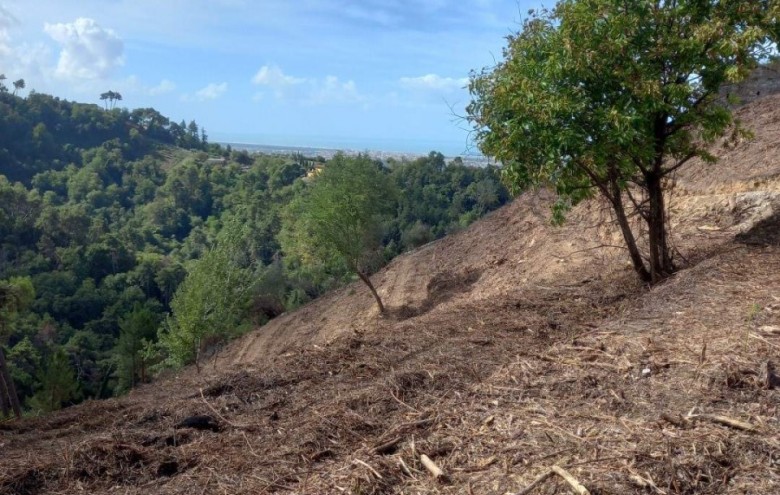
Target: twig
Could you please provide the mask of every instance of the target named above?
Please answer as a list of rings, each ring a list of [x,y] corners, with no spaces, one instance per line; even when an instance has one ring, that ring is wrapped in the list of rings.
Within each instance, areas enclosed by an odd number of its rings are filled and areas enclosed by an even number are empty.
[[[242,425],[236,424],[228,420],[213,407],[206,399],[203,393],[203,389],[201,387],[200,391],[200,395],[203,401],[215,415],[217,415],[222,421],[231,426],[237,428],[246,428],[248,425]]]
[[[417,409],[404,402],[395,395],[391,389],[390,394],[395,401],[413,411],[417,413],[418,413],[422,412]]]
[[[401,457],[398,457],[398,463],[400,468],[402,472],[411,478],[416,479],[410,469]]]
[[[381,455],[389,453],[402,439],[400,436],[376,446],[372,449],[374,453]]]
[[[355,463],[361,465],[365,467],[370,471],[379,479],[383,479],[383,478],[380,473],[378,473],[375,469],[365,462],[359,459],[353,459],[353,463]]]
[[[547,479],[553,474],[553,470],[547,470],[531,482],[529,485],[519,492],[514,495],[525,495],[529,494],[532,490],[543,482]]]
[[[590,492],[573,477],[572,475],[562,468],[558,466],[552,466],[550,470],[562,477],[578,495],[590,495]]]

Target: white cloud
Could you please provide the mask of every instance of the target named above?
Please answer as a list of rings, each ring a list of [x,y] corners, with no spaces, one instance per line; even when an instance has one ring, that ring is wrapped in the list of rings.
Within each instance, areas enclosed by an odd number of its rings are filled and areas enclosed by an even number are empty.
[[[123,42],[113,30],[104,28],[97,24],[93,19],[85,18],[79,18],[70,23],[44,24],[44,31],[61,46],[56,72],[56,76],[67,79],[105,79],[117,68],[124,64],[123,50],[124,46]]]
[[[303,78],[298,78],[284,74],[282,70],[277,65],[266,65],[261,67],[252,79],[253,84],[267,86],[276,89],[282,88],[293,85],[300,84],[307,80]]]
[[[0,4],[0,56],[6,56],[11,54],[11,48],[9,44],[10,39],[9,29],[18,23],[15,17],[6,9]]]
[[[172,92],[176,89],[176,85],[172,82],[164,78],[159,84],[155,86],[148,89],[147,91],[149,95],[154,96]]]
[[[306,102],[310,104],[320,104],[338,102],[359,102],[365,99],[358,91],[355,83],[351,80],[344,82],[340,81],[336,76],[329,75],[321,82],[315,82]]]
[[[401,77],[400,82],[401,86],[407,89],[418,90],[452,91],[464,88],[469,82],[469,78],[459,78],[443,77],[436,74],[428,74],[417,77]]]
[[[341,81],[338,77],[331,75],[327,76],[323,79],[297,77],[286,74],[277,65],[265,65],[259,69],[252,79],[253,84],[269,89],[277,100],[285,100],[296,101],[301,104],[316,105],[344,102],[360,102],[366,99],[360,94],[354,81]],[[266,95],[264,91],[259,91],[251,98],[256,102],[264,100]]]
[[[181,98],[184,101],[204,101],[217,99],[223,95],[228,89],[228,82],[223,82],[221,83],[211,83],[195,92],[194,95],[187,94],[183,94]]]

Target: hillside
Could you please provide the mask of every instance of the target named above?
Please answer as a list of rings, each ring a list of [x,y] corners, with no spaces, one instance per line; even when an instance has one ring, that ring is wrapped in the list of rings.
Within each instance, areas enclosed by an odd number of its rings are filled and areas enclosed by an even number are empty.
[[[192,368],[137,389],[124,398],[85,403],[48,416],[0,424],[0,493],[295,493],[318,494],[442,493],[493,494],[518,493],[554,465],[562,466],[594,494],[663,493],[669,494],[772,493],[780,492],[780,391],[766,388],[767,362],[780,360],[780,98],[770,95],[741,108],[737,114],[756,135],[735,147],[718,146],[719,165],[692,163],[678,175],[671,201],[674,240],[683,270],[666,282],[649,290],[638,283],[607,223],[608,211],[595,201],[576,207],[563,227],[549,226],[549,197],[543,192],[526,194],[458,233],[399,256],[373,278],[392,313],[379,319],[366,290],[355,283],[276,319],[228,347],[198,376]],[[182,419],[195,414],[212,414],[219,423],[218,432],[175,427]],[[570,493],[561,478],[554,475],[532,490],[534,494]],[[420,455],[428,455],[447,475],[435,481],[421,464]]]

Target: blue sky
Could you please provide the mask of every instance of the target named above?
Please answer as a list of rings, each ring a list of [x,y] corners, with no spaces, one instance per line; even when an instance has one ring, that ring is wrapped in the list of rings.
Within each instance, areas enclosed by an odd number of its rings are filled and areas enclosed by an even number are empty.
[[[409,151],[440,150],[451,156],[469,151],[467,123],[458,119],[469,99],[465,86],[470,70],[492,65],[500,56],[507,35],[518,29],[522,14],[539,3],[511,0],[107,0],[0,0],[0,70],[11,80],[24,78],[29,89],[96,104],[100,93],[109,89],[121,92],[128,108],[152,106],[176,120],[193,119],[206,128],[211,139],[270,144]]]

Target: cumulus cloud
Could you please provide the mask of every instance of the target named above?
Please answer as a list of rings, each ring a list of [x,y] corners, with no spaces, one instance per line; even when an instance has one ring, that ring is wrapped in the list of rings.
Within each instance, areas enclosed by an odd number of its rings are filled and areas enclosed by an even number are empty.
[[[201,101],[214,100],[222,96],[228,89],[228,82],[223,82],[221,83],[211,83],[204,87],[198,90],[193,95],[183,94],[181,99],[185,101]]]
[[[266,65],[261,67],[252,79],[252,82],[257,85],[268,86],[272,88],[282,88],[302,83],[307,80],[303,78],[298,78],[284,74],[284,73],[277,65]]]
[[[320,104],[338,102],[359,102],[365,99],[358,91],[355,83],[351,80],[343,82],[337,77],[332,75],[326,77],[323,81],[315,82],[306,103],[315,104]]]
[[[154,96],[172,92],[176,89],[176,85],[172,82],[164,78],[159,84],[148,89],[147,91],[149,95]]]
[[[468,78],[457,78],[445,77],[435,74],[428,74],[417,77],[401,77],[400,82],[401,86],[407,89],[418,90],[452,91],[464,88],[469,82]]]
[[[297,77],[286,74],[277,65],[265,65],[259,69],[252,79],[252,83],[258,86],[269,89],[277,100],[293,100],[303,104],[315,105],[340,102],[354,102],[363,101],[364,97],[360,94],[354,81],[341,81],[338,77],[331,75],[325,77],[324,79]],[[262,91],[255,94],[252,99],[256,101],[261,101],[266,97]]]
[[[89,18],[79,18],[70,23],[44,24],[44,31],[61,46],[56,71],[57,76],[67,79],[103,79],[111,75],[113,71],[124,64],[124,43],[113,30],[101,27],[97,22]]]

